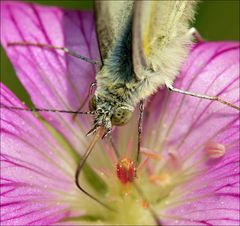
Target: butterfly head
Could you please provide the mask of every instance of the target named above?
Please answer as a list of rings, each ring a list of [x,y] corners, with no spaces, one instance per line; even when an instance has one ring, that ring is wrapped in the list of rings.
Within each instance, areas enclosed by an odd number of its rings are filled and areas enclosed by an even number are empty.
[[[95,111],[95,125],[96,127],[103,126],[107,134],[109,132],[112,130],[112,126],[121,126],[126,124],[130,119],[132,115],[133,110],[135,110],[131,106],[124,104],[117,103],[108,99],[104,98],[101,98],[95,95],[90,99],[89,106],[89,107],[91,111]]]

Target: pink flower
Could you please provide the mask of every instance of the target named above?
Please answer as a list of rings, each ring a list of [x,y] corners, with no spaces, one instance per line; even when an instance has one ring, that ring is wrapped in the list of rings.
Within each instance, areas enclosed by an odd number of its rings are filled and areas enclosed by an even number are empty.
[[[124,184],[117,179],[115,166],[117,161],[106,139],[97,144],[80,179],[84,187],[100,199],[114,208],[116,212],[109,211],[82,193],[75,185],[74,176],[80,157],[86,149],[91,139],[85,136],[92,123],[91,116],[79,116],[74,123],[72,115],[57,113],[41,113],[41,118],[29,112],[12,110],[1,108],[1,225],[104,224],[155,224],[149,210],[149,204],[153,209],[163,225],[239,225],[239,112],[216,102],[170,93],[165,89],[160,91],[148,101],[145,115],[142,154],[142,161],[146,161],[137,172],[136,182],[146,198],[142,197],[130,183]],[[100,59],[97,44],[93,12],[79,12],[6,1],[1,3],[1,42],[15,68],[17,75],[29,94],[36,107],[41,108],[69,110],[76,110],[86,96],[90,83],[94,81],[96,70],[94,66],[67,55],[62,52],[34,47],[7,47],[8,42],[25,41],[50,44],[67,47],[89,58]],[[239,104],[239,43],[233,42],[209,43],[196,44],[175,83],[175,87],[210,95],[217,95],[234,104]],[[137,112],[133,119],[125,126],[114,130],[114,140],[122,157],[133,158],[136,149],[137,129]],[[1,83],[1,105],[25,107],[18,98],[5,86]]]

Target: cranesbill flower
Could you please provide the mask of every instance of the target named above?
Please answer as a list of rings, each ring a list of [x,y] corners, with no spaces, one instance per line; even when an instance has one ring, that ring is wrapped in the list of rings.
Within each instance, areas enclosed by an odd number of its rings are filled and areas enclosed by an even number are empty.
[[[110,211],[81,192],[75,185],[74,176],[78,164],[91,139],[85,135],[92,125],[92,115],[78,116],[74,122],[71,114],[42,112],[36,115],[30,112],[1,108],[1,225],[64,225],[129,224],[147,225],[156,223],[151,213],[152,209],[162,225],[239,225],[239,119],[238,111],[216,102],[171,93],[163,89],[147,100],[145,113],[143,139],[141,151],[142,161],[132,182],[125,179],[124,175],[117,176],[117,166],[134,161],[137,138],[137,111],[131,121],[126,126],[114,129],[113,140],[123,160],[119,163],[107,139],[97,143],[80,177],[81,183],[86,190],[116,211]],[[6,1],[1,3],[1,43],[13,65],[19,79],[28,92],[35,106],[39,108],[70,110],[76,110],[80,106],[87,94],[90,83],[94,81],[97,68],[92,65],[56,50],[52,50],[36,47],[8,46],[9,42],[27,41],[67,47],[76,52],[92,59],[100,59],[96,37],[94,20],[92,12],[69,11],[53,7],[42,7],[37,5]],[[239,105],[239,42],[206,42],[194,46],[175,83],[176,87],[204,94],[217,95],[234,104]],[[21,102],[5,85],[1,84],[1,105],[10,106],[25,107]]]

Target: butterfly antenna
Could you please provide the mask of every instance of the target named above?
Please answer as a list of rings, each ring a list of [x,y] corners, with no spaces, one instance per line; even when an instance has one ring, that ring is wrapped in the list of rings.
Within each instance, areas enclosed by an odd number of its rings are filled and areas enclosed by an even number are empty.
[[[137,164],[139,164],[141,159],[140,158],[140,152],[141,148],[142,136],[143,120],[144,112],[144,102],[145,101],[141,100],[139,106],[139,110],[140,114],[139,112],[138,128],[138,140],[137,153],[136,160]]]
[[[91,130],[87,132],[86,136],[89,136],[95,134],[99,127],[100,126],[95,125]]]
[[[110,133],[109,138],[110,145],[112,146],[112,147],[117,158],[118,159],[120,159],[120,154],[114,142],[113,141],[112,135]]]
[[[95,201],[109,210],[114,211],[116,211],[115,210],[103,202],[86,191],[80,184],[79,177],[82,170],[85,164],[88,157],[92,151],[95,145],[98,141],[103,136],[104,132],[104,128],[102,127],[98,127],[93,129],[97,131],[96,132],[95,135],[92,141],[88,147],[86,151],[82,157],[80,162],[77,168],[75,175],[75,181],[76,185],[82,192],[93,200]]]
[[[9,106],[3,105],[1,103],[0,108],[2,108],[12,110],[28,111],[33,112],[55,112],[59,113],[76,114],[95,114],[95,112],[93,111],[82,112],[78,111],[65,110],[53,109],[36,108],[25,108],[13,106]]]

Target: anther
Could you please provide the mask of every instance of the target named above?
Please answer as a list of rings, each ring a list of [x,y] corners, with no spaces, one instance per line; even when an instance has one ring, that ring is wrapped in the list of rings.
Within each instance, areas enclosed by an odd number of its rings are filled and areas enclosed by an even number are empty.
[[[211,141],[207,143],[206,144],[204,149],[206,154],[208,158],[212,159],[216,159],[221,157],[224,156],[225,152],[226,152],[225,147],[224,145],[213,141]]]

